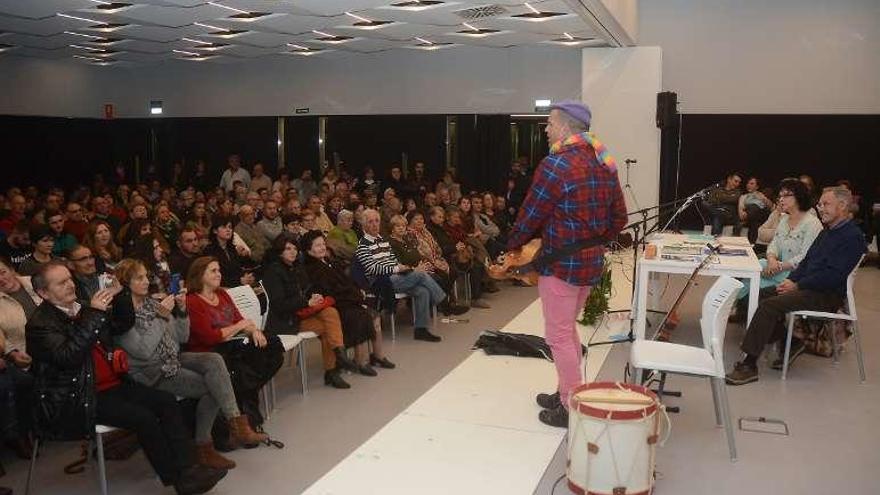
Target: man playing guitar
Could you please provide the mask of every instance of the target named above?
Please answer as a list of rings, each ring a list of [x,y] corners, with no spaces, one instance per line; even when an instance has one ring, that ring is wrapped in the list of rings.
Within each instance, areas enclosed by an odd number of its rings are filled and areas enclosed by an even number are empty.
[[[557,393],[539,394],[536,401],[543,409],[539,415],[540,421],[551,426],[568,427],[568,403],[570,392],[584,381],[580,372],[581,344],[575,322],[593,286],[601,276],[604,264],[604,246],[597,245],[597,239],[613,239],[626,224],[627,212],[614,160],[607,150],[590,131],[591,112],[587,106],[578,101],[564,101],[552,105],[546,129],[551,146],[549,155],[542,160],[534,175],[532,184],[509,236],[508,250],[517,250],[539,233],[542,240],[542,251],[538,258],[554,259],[538,267],[538,285],[545,322],[545,338],[552,351],[558,377]]]

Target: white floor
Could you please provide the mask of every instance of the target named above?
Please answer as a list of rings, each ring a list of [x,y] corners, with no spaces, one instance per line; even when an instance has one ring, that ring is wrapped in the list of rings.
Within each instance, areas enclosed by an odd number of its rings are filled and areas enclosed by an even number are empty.
[[[331,495],[351,493],[376,494],[411,494],[415,486],[422,494],[485,493],[530,495],[540,481],[546,468],[565,437],[565,430],[546,426],[535,419],[540,409],[534,402],[536,393],[548,391],[548,384],[556,382],[553,363],[545,360],[502,356],[488,356],[481,351],[474,351],[470,356],[306,491],[306,495]],[[507,332],[542,334],[543,317],[540,301],[536,300],[502,329]],[[579,326],[583,342],[604,340],[624,327],[626,322],[619,319],[609,319],[594,332],[592,327]],[[586,363],[587,381],[595,379],[610,348],[606,346],[594,349]],[[624,274],[618,273],[619,287],[625,286]]]

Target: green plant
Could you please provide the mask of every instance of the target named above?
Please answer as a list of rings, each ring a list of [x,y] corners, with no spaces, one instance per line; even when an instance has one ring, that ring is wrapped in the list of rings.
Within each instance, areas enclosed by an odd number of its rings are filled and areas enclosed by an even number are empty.
[[[606,260],[604,264],[601,278],[595,286],[593,286],[584,306],[581,318],[578,322],[584,325],[590,326],[595,325],[599,318],[607,312],[609,308],[609,299],[611,295],[612,284],[610,263]]]

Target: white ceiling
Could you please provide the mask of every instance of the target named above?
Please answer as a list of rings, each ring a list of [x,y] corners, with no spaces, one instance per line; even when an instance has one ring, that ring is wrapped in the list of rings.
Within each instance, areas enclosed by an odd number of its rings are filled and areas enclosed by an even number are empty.
[[[437,50],[473,46],[502,48],[535,44],[555,44],[574,48],[609,45],[561,0],[535,0],[527,3],[504,0],[492,3],[469,0],[452,0],[405,9],[391,6],[407,0],[118,0],[123,4],[112,10],[111,0],[0,0],[0,56],[22,56],[52,59],[70,59],[101,65],[138,65],[177,59],[211,62],[233,62],[265,57],[312,55],[321,57],[355,53],[372,53],[397,49]],[[493,16],[469,20],[458,12],[481,7],[491,8]],[[514,17],[535,12],[554,12],[564,14],[537,21]],[[355,22],[386,21],[391,23],[372,29],[357,28]],[[256,12],[268,14],[251,20],[234,19],[230,16]],[[321,41],[326,35],[351,37],[343,42]],[[471,29],[496,31],[478,36]]]

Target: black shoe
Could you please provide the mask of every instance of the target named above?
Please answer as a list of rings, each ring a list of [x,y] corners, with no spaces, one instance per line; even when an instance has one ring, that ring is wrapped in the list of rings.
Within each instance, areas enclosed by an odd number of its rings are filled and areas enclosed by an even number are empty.
[[[439,342],[443,339],[441,337],[433,334],[426,328],[416,328],[414,334],[414,339],[429,342]]]
[[[500,291],[500,289],[494,281],[490,281],[485,283],[484,292],[491,293],[496,293]]]
[[[367,376],[374,377],[378,375],[378,374],[375,369],[373,369],[370,365],[364,364],[366,365],[360,365],[357,372],[362,375]]]
[[[799,340],[793,340],[791,345],[788,364],[789,368],[790,368],[796,359],[805,352],[806,348],[803,342]],[[771,364],[771,368],[775,370],[782,370],[783,366],[784,348],[784,344],[780,351],[780,356]]]
[[[354,361],[348,358],[343,348],[342,347],[338,347],[332,350],[336,358],[337,368],[344,369],[353,372],[358,372],[359,368],[358,364]]]
[[[352,387],[341,377],[338,367],[337,369],[325,371],[324,379],[325,385],[328,385],[338,389],[348,389]]]
[[[449,303],[445,301],[439,305],[438,304],[438,308],[444,316],[456,315],[460,315],[467,312],[470,309],[466,306],[462,306],[454,304]]]
[[[370,354],[370,360],[369,362],[371,366],[377,366],[384,369],[396,369],[396,364],[389,361],[386,357],[380,358],[376,357],[374,354]]]
[[[759,377],[757,366],[753,364],[749,364],[743,361],[735,364],[734,370],[726,375],[725,380],[726,384],[731,385],[743,385],[757,381]]]
[[[562,405],[561,404],[560,395],[558,391],[552,394],[541,393],[536,396],[536,401],[538,405],[544,409],[554,409]]]
[[[546,425],[563,428],[567,428],[569,416],[568,412],[561,404],[553,409],[548,409],[542,410],[539,414],[539,420]]]
[[[175,491],[179,495],[195,495],[204,493],[210,490],[227,474],[226,470],[215,469],[202,466],[190,466],[182,471],[178,479],[174,484]]]

